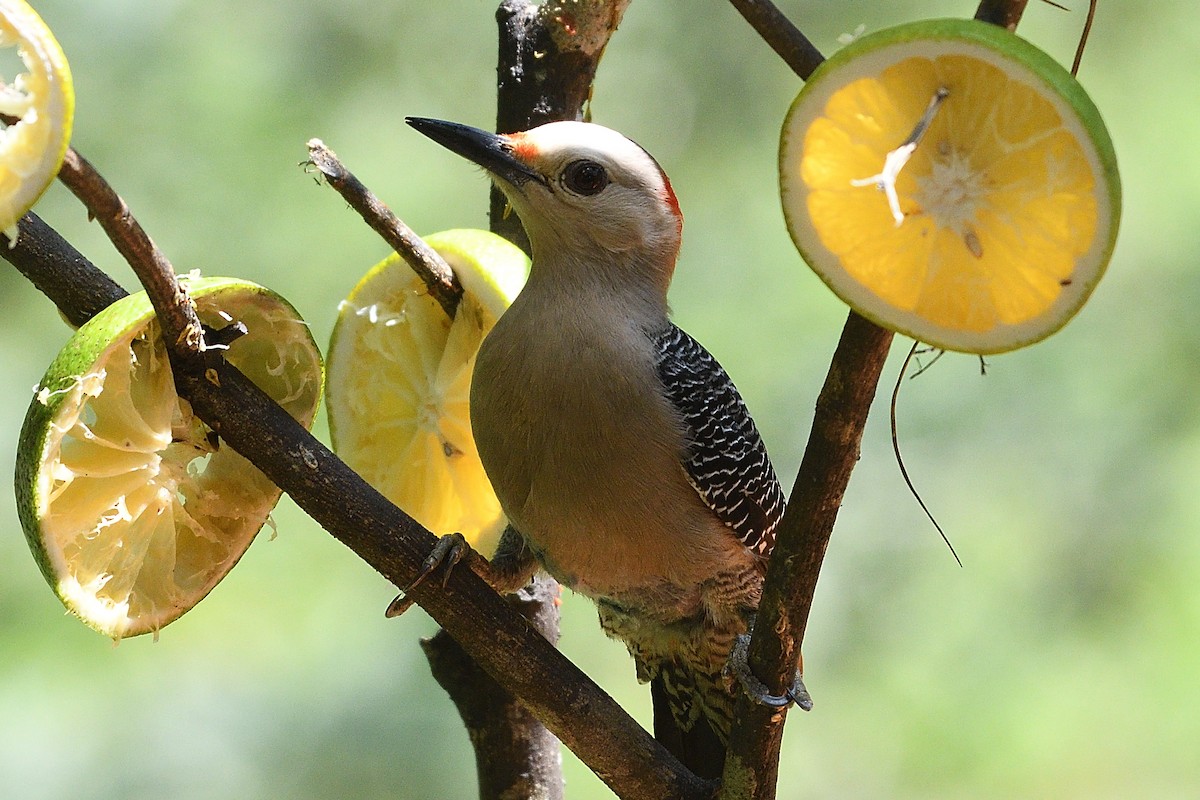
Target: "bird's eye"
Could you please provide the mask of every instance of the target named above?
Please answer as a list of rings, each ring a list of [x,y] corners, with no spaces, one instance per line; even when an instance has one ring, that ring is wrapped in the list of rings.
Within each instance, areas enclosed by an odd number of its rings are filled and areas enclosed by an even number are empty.
[[[564,170],[561,177],[561,182],[566,189],[576,194],[584,196],[591,196],[597,194],[609,184],[609,177],[604,167],[596,162],[588,160],[578,160],[568,165]]]

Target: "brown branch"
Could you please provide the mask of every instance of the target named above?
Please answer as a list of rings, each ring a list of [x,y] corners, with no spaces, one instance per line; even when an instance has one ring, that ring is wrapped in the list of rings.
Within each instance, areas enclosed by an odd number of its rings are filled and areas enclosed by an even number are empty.
[[[978,6],[974,19],[1004,27],[1011,31],[1015,29],[1021,18],[1029,0],[982,0]]]
[[[422,279],[432,295],[452,319],[462,295],[462,288],[449,265],[352,173],[343,165],[334,152],[319,139],[314,139],[308,141],[309,161],[305,164],[315,167],[323,177],[404,260]]]
[[[824,59],[821,53],[781,11],[770,0],[730,0],[732,4],[761,37],[802,80],[806,80]]]
[[[502,0],[496,14],[500,35],[496,131],[504,133],[522,131],[553,121],[583,119],[597,68],[609,38],[619,25],[630,0],[578,0],[537,4],[529,0]],[[508,212],[506,199],[497,189],[491,192],[490,219],[492,229],[529,253],[529,243],[517,216]]]
[[[52,228],[30,211],[19,222],[19,234],[15,244],[11,244],[7,237],[0,233],[0,249],[7,260],[11,263],[44,294],[51,299],[57,298],[58,308],[70,324],[76,328],[82,325],[99,311],[129,293],[80,254]]]
[[[72,148],[68,148],[58,175],[59,179],[83,202],[89,213],[101,226],[117,250],[131,266],[145,289],[162,327],[165,341],[172,359],[191,360],[195,366],[202,362],[203,331],[193,303],[177,279],[171,264],[132,215],[126,204],[92,165]]]
[[[791,686],[827,545],[852,471],[858,459],[863,430],[894,335],[850,311],[818,400],[811,431],[770,561],[748,656],[750,668],[773,694],[780,695]],[[774,800],[776,793],[779,754],[787,709],[767,708],[741,695],[738,702],[719,796],[727,800]],[[995,2],[983,1],[976,16],[1015,27],[1026,2]],[[794,25],[774,23],[758,31],[780,52],[804,49]],[[749,4],[763,8],[764,18],[779,21],[783,16],[766,0]],[[803,79],[816,65],[805,63],[796,73]],[[740,9],[746,0],[730,0]]]
[[[811,432],[772,554],[749,653],[750,669],[778,696],[791,685],[825,552],[850,475],[857,461],[862,434],[894,334],[850,312],[816,406]],[[774,799],[785,711],[755,704],[743,695],[739,699],[725,768],[721,798]]]
[[[434,677],[454,703],[463,721],[475,753],[480,800],[504,800],[508,798],[537,798],[541,800],[562,800],[564,786],[558,741],[512,693],[481,668],[444,629],[421,643]],[[551,644],[557,641],[559,614],[558,602],[560,590],[558,584],[547,576],[541,575],[529,586],[504,600],[528,619],[543,636],[551,634]]]

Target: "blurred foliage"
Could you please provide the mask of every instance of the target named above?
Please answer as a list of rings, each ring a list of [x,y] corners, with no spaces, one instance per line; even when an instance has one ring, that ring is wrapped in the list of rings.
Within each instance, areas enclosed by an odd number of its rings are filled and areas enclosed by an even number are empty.
[[[1195,398],[1200,374],[1200,245],[1194,231],[1200,212],[1200,118],[1190,81],[1200,67],[1200,31],[1191,2],[1164,0],[1151,4],[1103,4],[1080,77],[1107,118],[1124,172],[1125,216],[1116,256],[1092,302],[1065,331],[1032,349],[992,359],[983,378],[974,359],[951,355],[902,391],[898,419],[909,470],[965,561],[959,570],[903,486],[890,452],[884,388],[828,556],[806,645],[806,678],[818,704],[810,715],[793,714],[785,743],[781,797],[1194,797],[1200,790],[1200,536],[1200,415]],[[319,135],[417,231],[486,224],[484,179],[402,125],[407,113],[488,125],[494,114],[494,0],[239,3],[232,0],[45,0],[35,3],[69,56],[79,92],[75,143],[114,183],[179,269],[245,276],[286,294],[326,340],[338,301],[386,250],[335,194],[299,169],[306,139]],[[473,798],[475,776],[467,741],[451,705],[431,680],[415,640],[434,628],[418,611],[392,622],[382,616],[393,589],[285,500],[276,513],[278,538],[263,536],[218,591],[160,637],[112,645],[63,613],[28,554],[8,491],[0,511],[0,774],[9,797],[38,798]],[[774,176],[778,124],[800,84],[724,2],[634,2],[601,67],[591,113],[643,143],[670,172],[686,213],[685,246],[672,297],[677,320],[719,356],[743,389],[786,484],[796,474],[814,399],[846,311],[800,262],[783,228]],[[68,334],[53,308],[12,270],[0,267],[0,443],[5,483],[30,390]],[[970,16],[971,0],[780,3],[825,53],[861,23],[871,30],[922,16]],[[588,601],[568,595],[562,647],[643,721],[649,704],[620,645],[602,638]],[[132,277],[68,193],[55,186],[37,211],[129,288]],[[1068,63],[1087,3],[1069,0],[1070,14],[1033,1],[1020,32]],[[570,798],[612,796],[587,770],[567,755]]]

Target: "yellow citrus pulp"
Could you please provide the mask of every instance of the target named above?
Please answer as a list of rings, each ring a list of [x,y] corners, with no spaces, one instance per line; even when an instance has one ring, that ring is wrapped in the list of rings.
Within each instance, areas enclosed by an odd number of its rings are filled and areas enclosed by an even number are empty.
[[[793,104],[783,126],[780,156],[781,193],[788,229],[807,263],[844,301],[874,322],[940,348],[978,353],[1002,352],[1035,342],[1056,331],[1080,309],[1103,274],[1114,246],[1120,210],[1120,187],[1113,147],[1097,110],[1074,78],[1051,58],[1007,30],[971,20],[935,20],[904,25],[858,39],[816,70]]]
[[[480,551],[490,552],[505,524],[499,503],[482,468],[470,429],[469,388],[476,355],[481,341],[524,284],[529,262],[522,252],[507,241],[486,231],[461,229],[436,234],[425,239],[451,265],[465,292],[452,321],[409,266],[394,254],[370,270],[341,305],[328,353],[326,394],[331,438],[335,451],[370,484],[437,536],[460,531]]]
[[[47,580],[68,609],[97,630],[116,639],[159,630],[197,604],[236,563],[265,522],[281,493],[270,480],[193,415],[190,405],[178,396],[153,309],[143,292],[114,303],[77,330],[47,371],[32,402],[21,433],[17,466],[18,510],[29,544]],[[186,282],[202,322],[217,329],[239,320],[249,331],[229,345],[226,357],[305,426],[311,425],[321,394],[321,357],[305,323],[285,300],[257,285],[228,278],[200,278]]]
[[[15,239],[17,220],[30,209],[58,173],[70,138],[74,106],[72,82],[66,59],[57,41],[41,19],[23,0],[0,0],[0,47],[16,47],[27,71],[9,81],[0,76],[0,111],[9,121],[0,123],[0,228],[11,240]]]

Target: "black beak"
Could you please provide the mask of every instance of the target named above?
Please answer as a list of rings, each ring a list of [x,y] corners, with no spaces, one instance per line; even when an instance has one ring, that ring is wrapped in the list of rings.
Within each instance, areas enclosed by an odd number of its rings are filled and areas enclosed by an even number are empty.
[[[427,118],[407,117],[405,121],[415,129],[453,152],[479,165],[492,174],[514,185],[519,185],[529,180],[545,184],[545,179],[514,155],[511,141],[507,137],[463,124]]]

